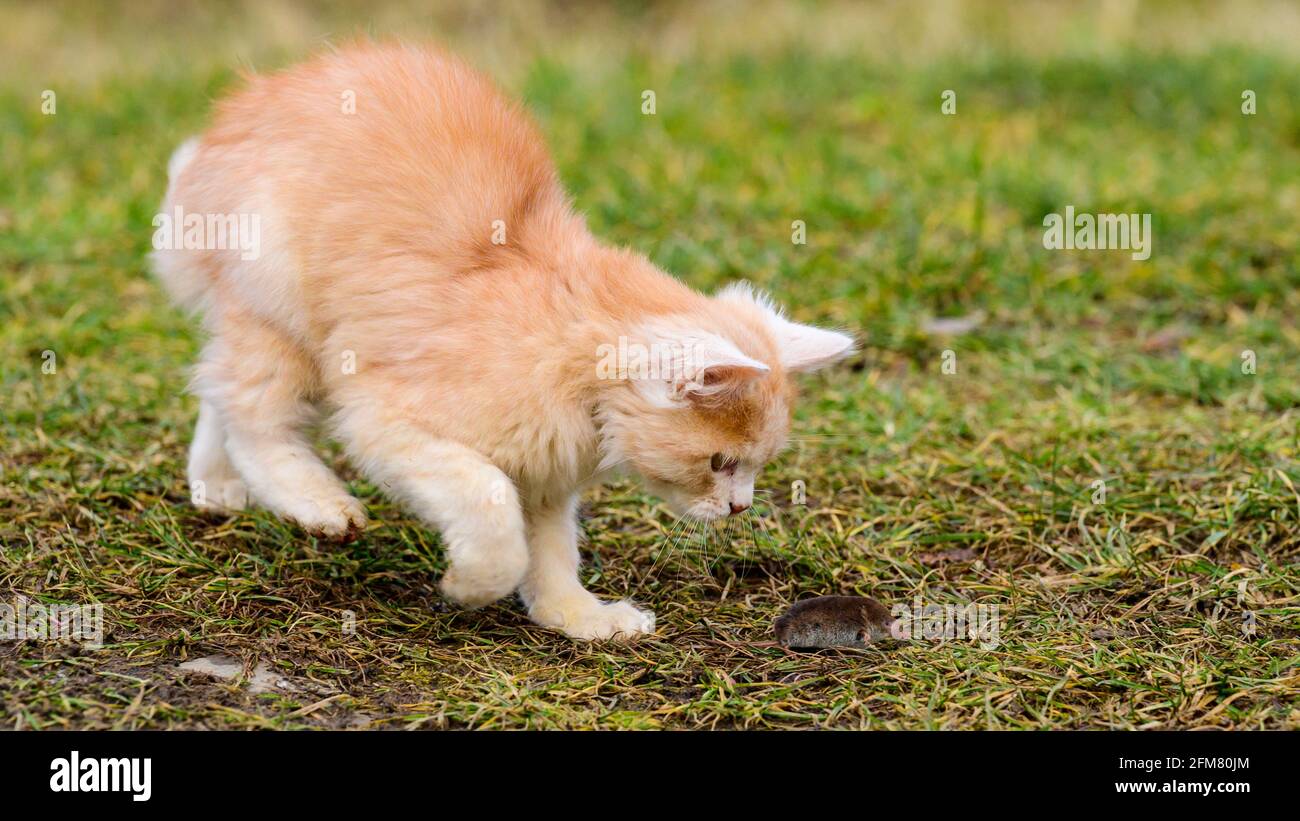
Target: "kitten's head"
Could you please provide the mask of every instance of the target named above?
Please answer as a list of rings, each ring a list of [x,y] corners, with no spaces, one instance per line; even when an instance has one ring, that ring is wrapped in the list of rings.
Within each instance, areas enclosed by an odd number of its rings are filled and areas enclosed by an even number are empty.
[[[850,353],[854,341],[845,334],[791,322],[766,298],[742,284],[727,288],[696,311],[657,318],[602,351],[602,376],[625,385],[601,410],[606,463],[622,462],[641,475],[650,491],[664,499],[675,514],[711,521],[746,509],[752,504],[755,476],[786,444],[795,390],[791,374],[818,369]]]

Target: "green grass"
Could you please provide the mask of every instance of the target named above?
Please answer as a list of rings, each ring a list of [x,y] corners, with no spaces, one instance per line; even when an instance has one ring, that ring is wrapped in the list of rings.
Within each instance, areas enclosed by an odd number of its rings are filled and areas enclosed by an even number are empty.
[[[984,49],[935,49],[903,58],[830,40],[842,10],[796,4],[789,37],[772,34],[763,14],[717,19],[684,5],[535,19],[515,6],[488,20],[442,9],[431,22],[398,5],[372,27],[442,37],[489,67],[536,112],[575,200],[599,235],[633,247],[703,290],[743,276],[772,291],[801,319],[839,323],[862,333],[863,354],[806,384],[791,449],[759,479],[764,501],[753,516],[723,532],[682,536],[656,502],[628,484],[587,499],[584,582],[604,597],[634,596],[658,613],[658,636],[633,645],[579,645],[530,625],[514,602],[471,613],[451,611],[435,593],[443,561],[438,539],[335,458],[372,513],[372,529],[348,548],[319,543],[262,511],[213,519],[188,506],[183,465],[196,405],[183,391],[198,339],[191,321],[169,306],[144,264],[171,148],[204,125],[211,97],[235,83],[238,55],[272,67],[303,55],[323,29],[342,35],[368,23],[338,8],[281,4],[269,24],[225,19],[184,40],[184,12],[60,24],[57,10],[17,10],[0,47],[20,64],[0,78],[0,599],[104,604],[110,634],[103,650],[49,642],[0,643],[0,698],[10,727],[490,727],[1253,728],[1300,727],[1300,255],[1300,71],[1284,50],[1234,43],[1211,20],[1181,44],[1106,39],[1092,10],[1076,11],[1053,40],[1024,46],[995,5],[964,4],[971,34],[990,37]],[[835,591],[873,594],[889,603],[986,603],[1002,609],[1001,646],[916,641],[864,651],[788,652],[771,645],[770,621],[794,599]],[[1069,204],[1084,212],[1152,212],[1156,246],[1146,263],[1121,252],[1044,251],[1042,217]],[[302,686],[297,694],[259,695],[176,669],[183,660],[218,653],[270,663]],[[984,324],[956,338],[926,333],[927,320],[983,311]],[[1142,4],[1143,31],[1176,29],[1178,6]],[[898,30],[861,32],[864,42],[912,42]],[[57,90],[57,115],[40,114],[42,89]],[[940,114],[942,90],[958,92],[958,114]],[[641,90],[656,90],[657,114],[641,114]],[[807,245],[790,243],[792,220],[807,222]],[[1244,88],[1257,92],[1258,114],[1240,113]],[[807,505],[791,504],[792,482],[806,483]],[[942,351],[954,351],[958,373],[941,373]],[[57,373],[40,372],[45,350],[57,355]],[[1245,609],[1258,619],[1253,636],[1239,628]],[[1241,371],[1245,350],[1256,353],[1257,373]]]

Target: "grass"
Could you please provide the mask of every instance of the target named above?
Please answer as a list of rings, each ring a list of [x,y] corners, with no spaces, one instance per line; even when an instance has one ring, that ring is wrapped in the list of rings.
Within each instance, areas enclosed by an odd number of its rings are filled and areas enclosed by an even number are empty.
[[[0,49],[19,65],[0,77],[0,602],[103,603],[109,634],[99,651],[64,642],[0,642],[0,697],[9,727],[758,728],[1275,728],[1300,726],[1300,258],[1300,74],[1283,47],[1233,38],[1230,21],[1191,22],[1174,5],[1143,3],[1125,29],[1091,6],[1009,12],[993,4],[965,3],[956,48],[933,11],[785,4],[748,14],[678,5],[560,12],[522,4],[487,15],[440,7],[430,20],[399,3],[377,14],[372,29],[439,36],[489,67],[536,112],[574,198],[600,236],[637,248],[700,289],[744,277],[772,290],[800,318],[854,327],[866,341],[860,357],[806,383],[791,449],[761,476],[762,504],[726,531],[686,533],[632,484],[609,487],[585,501],[585,583],[604,597],[633,596],[658,612],[659,634],[635,645],[580,645],[530,625],[514,602],[471,613],[449,610],[434,589],[444,564],[437,538],[334,458],[372,514],[372,529],[348,548],[319,543],[261,511],[214,519],[188,506],[183,465],[196,405],[184,392],[197,334],[148,277],[144,261],[171,148],[203,126],[211,97],[235,83],[238,57],[269,67],[300,57],[324,31],[342,35],[368,24],[343,6],[261,5],[187,29],[187,10],[147,6],[131,18],[14,7]],[[961,641],[904,643],[862,651],[787,652],[771,644],[770,620],[795,599],[830,592],[873,594],[889,603],[997,604],[1003,620],[996,649]],[[1045,251],[1041,218],[1064,210],[1153,213],[1155,253]],[[299,685],[294,693],[264,693],[179,670],[180,662],[217,653],[269,664]],[[1294,21],[1270,4],[1238,4],[1234,19],[1281,38]],[[957,337],[927,332],[931,319],[982,313],[983,325]],[[940,114],[942,90],[957,91],[958,114]],[[41,115],[43,89],[57,90],[57,114]],[[1259,113],[1241,114],[1241,90],[1256,92]],[[807,222],[807,245],[790,243],[792,220]],[[641,114],[642,90],[656,91],[657,114]],[[1242,352],[1254,351],[1257,370],[1243,374]],[[806,504],[792,504],[793,482],[806,486]]]

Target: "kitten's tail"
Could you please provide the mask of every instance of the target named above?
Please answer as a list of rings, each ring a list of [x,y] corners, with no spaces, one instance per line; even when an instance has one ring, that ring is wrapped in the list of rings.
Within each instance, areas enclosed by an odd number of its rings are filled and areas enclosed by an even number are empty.
[[[177,180],[198,153],[199,139],[194,136],[181,144],[172,155],[168,163],[168,188],[159,214],[154,221],[153,250],[150,254],[153,271],[177,304],[192,311],[202,309],[208,282],[202,272],[194,268],[194,255],[184,253],[184,249],[175,247],[174,237],[179,233],[178,227],[173,225]]]

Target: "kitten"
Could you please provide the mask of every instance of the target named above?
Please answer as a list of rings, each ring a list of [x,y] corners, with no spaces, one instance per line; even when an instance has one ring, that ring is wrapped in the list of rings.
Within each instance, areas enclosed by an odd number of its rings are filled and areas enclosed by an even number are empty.
[[[787,321],[768,299],[740,285],[706,298],[634,253],[601,245],[572,210],[537,128],[523,111],[467,65],[439,50],[359,43],[277,74],[255,78],[219,104],[210,130],[175,153],[162,214],[185,225],[185,243],[155,238],[154,268],[179,304],[202,313],[207,336],[192,386],[201,402],[187,469],[198,505],[236,511],[252,500],[324,537],[346,538],[365,527],[366,511],[313,450],[303,430],[321,407],[358,469],[442,534],[450,564],[440,590],[465,607],[481,606],[518,591],[534,621],[580,639],[625,638],[654,631],[654,616],[626,601],[604,603],[580,586],[576,502],[583,487],[625,467],[637,473],[679,513],[707,521],[740,512],[751,504],[755,474],[785,445],[794,393],[791,374],[820,367],[849,353],[851,337]],[[227,230],[256,225],[257,243],[216,235],[224,217]]]

